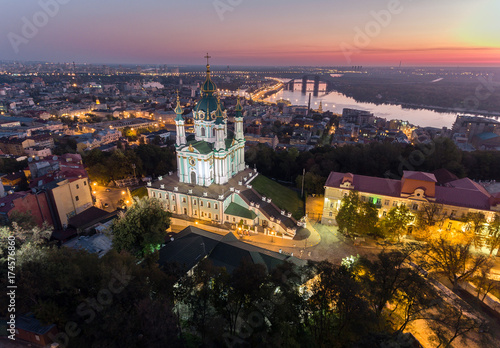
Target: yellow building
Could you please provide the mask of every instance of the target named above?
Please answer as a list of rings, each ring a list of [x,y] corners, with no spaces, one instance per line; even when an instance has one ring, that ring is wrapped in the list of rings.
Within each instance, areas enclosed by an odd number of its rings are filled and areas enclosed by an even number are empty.
[[[437,204],[440,209],[440,214],[444,221],[441,227],[444,230],[460,229],[464,228],[461,218],[469,212],[478,212],[483,213],[488,221],[492,220],[496,213],[500,211],[500,199],[492,195],[483,187],[468,178],[459,179],[453,178],[444,182],[439,182],[434,174],[430,173],[411,171],[404,171],[402,179],[398,180],[345,173],[331,172],[325,184],[325,197],[322,220],[322,224],[333,225],[337,223],[335,219],[341,205],[342,198],[354,190],[358,191],[362,201],[373,203],[378,209],[380,218],[384,217],[391,208],[405,204],[414,213],[431,203]],[[412,226],[408,226],[411,234]]]
[[[93,204],[91,193],[90,185],[86,176],[81,178],[76,178],[66,179],[59,181],[54,181],[45,187],[50,190],[50,194],[53,203],[56,209],[56,215],[62,227],[66,228],[69,218],[91,207]]]

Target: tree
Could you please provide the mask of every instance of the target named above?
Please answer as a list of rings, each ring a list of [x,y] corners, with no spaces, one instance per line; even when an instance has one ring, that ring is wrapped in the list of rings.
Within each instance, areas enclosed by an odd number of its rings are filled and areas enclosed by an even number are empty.
[[[155,198],[145,198],[137,200],[126,212],[121,212],[119,216],[113,223],[112,228],[114,236],[113,241],[113,247],[119,251],[124,250],[128,251],[137,257],[142,257],[153,252],[159,245],[165,241],[165,231],[170,225],[170,214],[164,210],[163,203],[159,200]]]
[[[404,205],[400,205],[400,206],[392,208],[381,221],[382,231],[388,236],[395,238],[399,241],[401,236],[406,230],[408,223],[412,221],[413,217],[409,209]]]
[[[480,212],[469,212],[462,217],[462,221],[466,224],[466,229],[472,233],[473,243],[476,248],[480,248],[484,244],[484,240],[483,236],[482,231],[486,223],[486,219],[484,214]]]
[[[456,240],[452,241],[440,236],[439,238],[429,241],[427,245],[427,253],[425,263],[432,269],[445,275],[453,285],[453,289],[457,287],[459,282],[467,280],[472,277],[484,267],[488,267],[488,257],[478,254],[473,254],[471,250],[472,242],[470,238],[466,240]]]
[[[359,195],[357,191],[352,191],[342,199],[342,203],[336,218],[337,223],[339,232],[343,233],[348,235],[355,232],[357,229],[358,220],[359,216],[359,211],[361,204]]]
[[[451,346],[452,342],[459,337],[466,335],[470,331],[481,328],[484,324],[478,319],[467,314],[467,311],[460,305],[449,305],[443,302],[436,314],[432,319],[431,323],[431,327],[436,334],[439,342],[438,348],[442,346],[446,348]]]
[[[334,265],[327,261],[322,261],[315,267],[318,280],[314,282],[310,290],[312,295],[308,298],[309,310],[311,314],[310,323],[313,336],[318,346],[323,347],[332,346],[342,340],[346,343],[347,338],[353,330],[366,330],[368,321],[373,317],[369,309],[367,301],[363,297],[361,289],[361,283],[357,280],[352,268],[345,265],[338,266]]]
[[[423,230],[425,230],[441,222],[443,222],[446,217],[443,213],[443,207],[441,204],[433,203],[425,203],[421,205],[421,209],[418,210],[417,215],[417,227]]]
[[[495,213],[495,217],[492,222],[491,221],[487,228],[488,234],[485,241],[490,251],[490,256],[492,255],[494,250],[498,248],[500,248],[500,215]]]
[[[378,235],[378,211],[375,205],[369,202],[362,202],[357,191],[352,191],[342,199],[342,204],[336,217],[336,220],[339,227],[339,232],[349,235],[355,233],[375,235]]]

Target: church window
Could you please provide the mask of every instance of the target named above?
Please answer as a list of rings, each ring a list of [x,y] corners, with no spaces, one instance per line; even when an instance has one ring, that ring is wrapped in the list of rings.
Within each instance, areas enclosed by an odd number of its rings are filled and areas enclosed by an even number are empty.
[[[201,136],[204,137],[205,135],[205,129],[203,126],[201,129]]]
[[[216,213],[215,218],[215,220],[218,221],[219,219],[218,215]]]
[[[215,210],[216,209],[218,209],[218,205],[216,202],[214,205]]]
[[[162,198],[161,191],[158,195],[158,198],[162,199],[160,198]]]
[[[232,221],[233,219],[233,222],[235,222],[235,218],[233,217]]]
[[[197,215],[197,210],[194,210],[194,215]]]
[[[193,199],[193,205],[196,205],[197,204],[195,199],[194,201]]]
[[[209,201],[207,204],[208,209],[209,208],[211,208],[211,204]]]
[[[172,195],[172,200],[175,200],[175,195]]]
[[[211,213],[208,213],[208,218],[211,219]]]
[[[333,213],[331,212],[329,212],[329,216],[332,217]]]
[[[156,194],[154,190],[153,193],[153,197],[156,197]]]
[[[200,206],[203,207],[203,201],[200,201]]]
[[[184,203],[186,203],[186,199],[184,196],[182,199],[183,204]]]
[[[184,208],[184,215],[187,215],[187,208]]]
[[[212,132],[213,137],[217,136],[216,135],[216,129],[214,128],[213,127]]]

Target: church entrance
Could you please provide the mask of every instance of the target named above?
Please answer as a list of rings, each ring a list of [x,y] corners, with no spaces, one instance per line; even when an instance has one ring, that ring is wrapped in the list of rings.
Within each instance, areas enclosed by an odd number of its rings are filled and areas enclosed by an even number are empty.
[[[197,172],[193,171],[191,173],[191,184],[197,185],[196,184],[196,173]]]

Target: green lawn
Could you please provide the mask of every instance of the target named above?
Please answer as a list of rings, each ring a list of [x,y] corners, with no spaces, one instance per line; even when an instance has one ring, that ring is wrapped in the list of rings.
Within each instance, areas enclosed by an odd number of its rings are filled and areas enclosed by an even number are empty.
[[[140,199],[148,196],[147,189],[147,188],[143,186],[144,187],[140,187],[131,191],[131,195],[135,198],[136,197]]]
[[[304,203],[301,199],[298,193],[266,177],[260,174],[251,183],[254,189],[262,195],[271,198],[273,203],[280,208],[292,213],[293,217],[297,220],[304,216]]]

